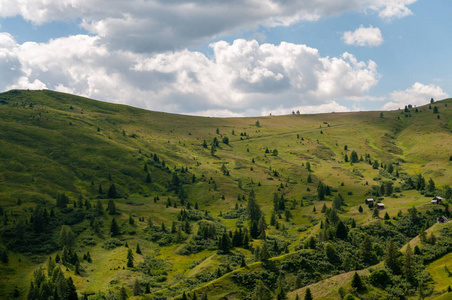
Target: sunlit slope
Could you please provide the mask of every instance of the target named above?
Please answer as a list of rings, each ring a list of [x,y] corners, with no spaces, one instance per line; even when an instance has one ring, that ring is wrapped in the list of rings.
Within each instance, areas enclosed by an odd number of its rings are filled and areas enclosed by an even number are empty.
[[[354,149],[360,157],[367,154],[383,163],[400,162],[400,170],[414,174],[421,173],[433,178],[440,184],[446,184],[451,172],[449,158],[452,153],[451,123],[452,107],[447,105],[451,100],[432,103],[440,109],[437,115],[428,106],[420,107],[417,113],[412,109],[408,114],[403,111],[385,112],[362,112],[219,119],[159,113],[48,91],[11,91],[0,95],[0,119],[1,179],[5,184],[1,192],[3,198],[40,197],[53,194],[57,191],[94,196],[99,184],[107,185],[111,177],[124,194],[147,193],[164,188],[169,176],[166,171],[154,168],[151,173],[155,178],[153,186],[146,185],[142,167],[152,152],[158,154],[170,169],[186,166],[195,174],[216,175],[224,163],[232,175],[221,177],[221,185],[217,183],[217,194],[231,193],[240,178],[244,192],[260,181],[264,195],[274,190],[279,181],[292,183],[285,192],[289,193],[301,193],[301,180],[306,181],[308,174],[304,164],[309,161],[312,167],[315,187],[317,179],[356,195],[366,181],[370,185],[378,172],[363,163],[352,165],[343,161]],[[209,150],[214,137],[221,141],[214,157]],[[278,182],[267,181],[274,169],[279,172]],[[266,149],[279,151],[277,157],[265,152]],[[224,137],[229,138],[229,146],[221,142]],[[201,146],[205,139],[209,148]],[[195,196],[200,190],[192,187]],[[356,176],[361,169],[364,176]],[[237,197],[235,190],[231,196]]]

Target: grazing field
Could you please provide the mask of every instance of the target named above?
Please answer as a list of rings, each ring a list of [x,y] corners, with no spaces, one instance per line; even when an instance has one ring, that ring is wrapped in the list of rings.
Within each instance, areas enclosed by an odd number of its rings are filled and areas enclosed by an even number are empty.
[[[45,90],[37,91],[14,90],[0,95],[0,235],[0,257],[8,257],[0,265],[0,294],[23,299],[30,295],[32,281],[36,285],[38,270],[41,265],[52,290],[55,278],[71,278],[79,296],[91,299],[124,295],[159,299],[181,297],[184,292],[215,299],[245,298],[259,290],[258,280],[269,289],[272,298],[282,291],[291,299],[303,295],[309,286],[315,299],[337,299],[341,286],[356,297],[372,294],[395,297],[402,292],[418,298],[421,290],[433,297],[433,293],[448,288],[447,278],[441,272],[450,257],[448,225],[435,225],[437,216],[449,215],[452,172],[452,99],[396,111],[337,113],[310,115],[265,116],[248,118],[209,118],[153,112]],[[412,239],[427,267],[415,280],[400,270],[404,282],[391,281],[389,292],[370,282],[371,267],[385,261],[388,243],[391,239],[399,249]],[[357,269],[367,287],[367,292],[354,291],[349,284]],[[363,202],[367,197],[386,205],[381,211]],[[34,298],[44,297],[47,290],[40,285]],[[434,196],[441,196],[444,204],[436,205],[430,202]],[[61,274],[51,275],[55,266],[61,268]],[[438,250],[432,258],[429,248],[436,246]],[[402,267],[404,254],[398,258]]]

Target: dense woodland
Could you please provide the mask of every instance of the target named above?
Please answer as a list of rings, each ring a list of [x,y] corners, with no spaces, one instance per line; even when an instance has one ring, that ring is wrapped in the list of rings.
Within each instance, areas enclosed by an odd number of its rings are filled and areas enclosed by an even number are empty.
[[[0,94],[1,199],[0,206],[0,292],[5,298],[34,299],[277,299],[409,299],[446,297],[450,291],[452,236],[451,223],[437,223],[440,217],[450,218],[452,162],[452,111],[448,106],[450,100],[434,101],[418,109],[408,106],[398,111],[303,116],[294,112],[291,116],[230,119],[197,118],[145,111],[48,91],[14,91]],[[441,196],[442,204],[431,204],[431,198]],[[367,197],[375,200],[366,205]]]

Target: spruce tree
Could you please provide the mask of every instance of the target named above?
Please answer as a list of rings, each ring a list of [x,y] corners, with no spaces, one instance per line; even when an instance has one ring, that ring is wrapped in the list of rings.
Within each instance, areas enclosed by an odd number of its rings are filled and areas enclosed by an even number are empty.
[[[364,285],[361,279],[361,278],[357,272],[355,272],[352,281],[351,286],[358,291],[361,291],[365,289]]]
[[[138,254],[142,254],[139,244],[138,242],[136,248],[136,253]]]
[[[249,218],[252,223],[254,221],[258,222],[262,214],[260,207],[255,198],[255,194],[254,190],[251,190],[250,195],[249,193],[248,200],[247,209]]]
[[[313,298],[310,288],[308,288],[306,289],[306,293],[304,299],[305,300],[313,300]]]
[[[140,295],[142,292],[142,290],[139,282],[137,278],[134,282],[133,291],[133,295],[136,296]]]
[[[117,223],[115,219],[113,218],[111,223],[110,230],[111,236],[116,236],[120,234],[119,228]]]
[[[416,269],[416,263],[413,251],[409,243],[408,244],[405,253],[403,263],[403,273],[405,277],[409,282],[413,283],[415,279],[416,272],[415,267]]]
[[[127,267],[132,268],[134,267],[133,254],[131,249],[129,247],[127,257]]]
[[[111,215],[115,215],[116,213],[116,209],[114,201],[110,199],[108,202],[107,207],[107,209],[106,209],[109,213]]]
[[[255,287],[253,291],[252,298],[254,300],[270,300],[272,299],[272,295],[271,292],[268,288],[262,281],[263,280],[257,280]]]
[[[395,274],[400,274],[400,265],[398,259],[398,255],[399,251],[398,251],[394,242],[391,238],[388,243],[386,248],[385,261],[386,266]]]

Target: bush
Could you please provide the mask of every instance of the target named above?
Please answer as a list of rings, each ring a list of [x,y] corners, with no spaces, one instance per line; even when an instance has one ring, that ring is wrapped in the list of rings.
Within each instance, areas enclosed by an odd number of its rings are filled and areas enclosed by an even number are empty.
[[[102,246],[105,249],[110,250],[120,246],[123,246],[123,242],[116,238],[111,238],[107,240],[106,240]]]

